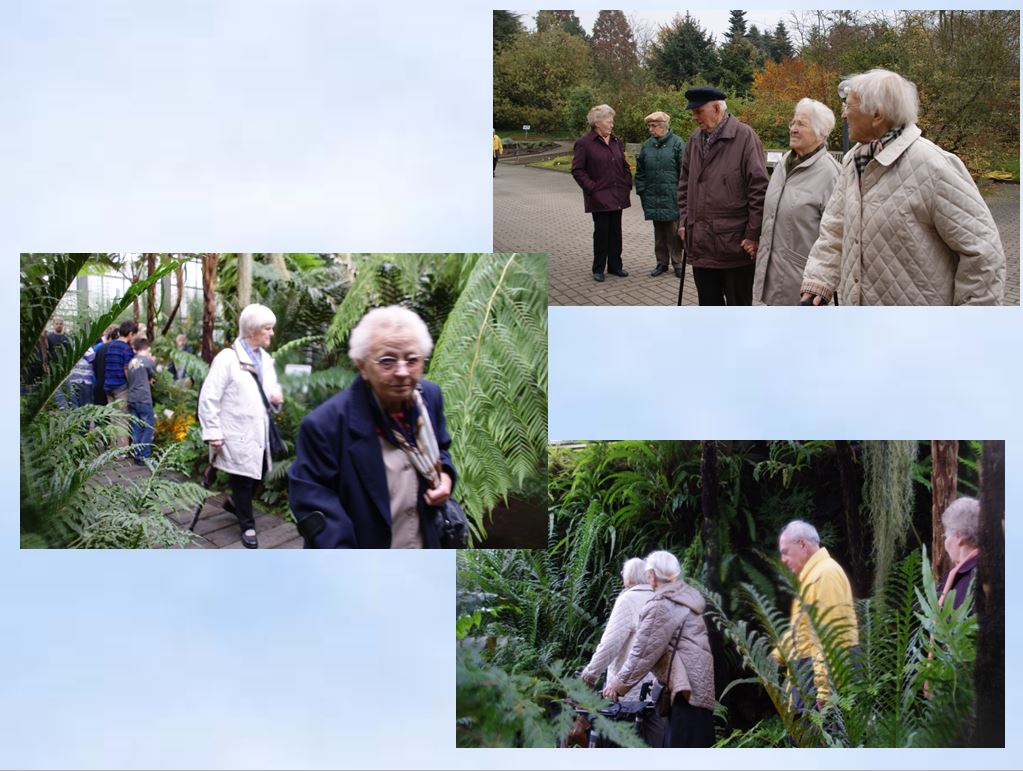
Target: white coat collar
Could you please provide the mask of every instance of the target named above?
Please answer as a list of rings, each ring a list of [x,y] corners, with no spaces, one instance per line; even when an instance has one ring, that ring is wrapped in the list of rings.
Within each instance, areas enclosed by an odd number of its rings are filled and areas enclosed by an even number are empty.
[[[242,343],[241,338],[237,338],[232,346],[238,357],[240,363],[244,366],[254,367],[255,365]]]

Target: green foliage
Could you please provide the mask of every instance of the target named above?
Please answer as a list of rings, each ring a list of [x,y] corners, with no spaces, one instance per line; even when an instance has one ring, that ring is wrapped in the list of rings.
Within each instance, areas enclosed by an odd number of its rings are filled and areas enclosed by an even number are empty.
[[[518,14],[504,10],[493,10],[493,45],[495,53],[504,47],[517,35],[524,33],[524,27]]]
[[[955,610],[940,606],[925,550],[908,556],[892,575],[882,594],[859,605],[860,649],[856,656],[840,643],[844,630],[838,622],[808,605],[810,625],[825,657],[830,697],[821,709],[799,710],[793,694],[797,693],[803,704],[814,704],[815,688],[799,675],[799,663],[782,652],[780,669],[769,653],[789,630],[788,621],[752,586],[743,587],[756,624],[722,613],[719,598],[712,596],[709,615],[742,656],[744,665],[768,696],[788,734],[798,746],[876,747],[883,746],[948,747],[958,742],[969,728],[973,715],[972,664],[976,654],[976,623],[968,603]],[[740,746],[746,736],[734,733],[729,738],[730,746]],[[801,590],[791,576],[781,575],[794,593]],[[730,684],[726,690],[752,680],[742,679]]]
[[[659,84],[681,88],[683,84],[698,81],[716,83],[719,63],[712,35],[701,27],[696,18],[686,12],[685,16],[677,15],[671,24],[660,28],[656,42],[651,45],[649,56],[651,71]]]
[[[161,470],[179,467],[178,444],[153,452],[153,477],[113,484],[97,477],[103,472],[116,474],[117,463],[129,456],[130,447],[110,446],[126,433],[125,422],[129,419],[114,406],[89,405],[76,409],[43,412],[22,429],[21,456],[22,533],[35,546],[98,548],[153,548],[185,545],[191,536],[164,516],[165,512],[199,504],[209,492],[197,484],[172,482],[157,476]]]
[[[528,124],[538,131],[558,130],[563,127],[564,112],[568,94],[573,87],[591,76],[592,66],[589,46],[582,38],[557,28],[519,35],[496,55],[494,63],[494,122],[500,126],[519,126]]]
[[[569,131],[579,134],[585,133],[588,129],[587,114],[592,107],[599,103],[592,88],[588,85],[582,84],[572,88],[568,93],[564,110],[564,124]]]

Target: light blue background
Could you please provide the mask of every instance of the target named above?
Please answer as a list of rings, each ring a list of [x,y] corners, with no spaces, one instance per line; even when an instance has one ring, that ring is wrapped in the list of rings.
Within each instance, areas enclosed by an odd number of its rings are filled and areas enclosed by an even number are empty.
[[[0,256],[8,272],[0,292],[9,328],[17,328],[16,263],[21,250],[488,251],[491,247],[490,149],[491,10],[466,3],[217,2],[7,2],[0,3]],[[0,526],[0,767],[230,768],[433,767],[489,768],[884,767],[954,768],[1017,765],[1019,666],[1008,656],[1009,751],[691,752],[454,751],[453,665],[454,561],[451,553],[161,552],[19,552],[15,408],[3,412],[3,520]],[[556,308],[551,310],[551,438],[1006,438],[1008,510],[1018,510],[1020,309],[868,311],[748,311]],[[1019,537],[1008,531],[1009,651],[1018,649]],[[18,403],[11,365],[6,404]]]

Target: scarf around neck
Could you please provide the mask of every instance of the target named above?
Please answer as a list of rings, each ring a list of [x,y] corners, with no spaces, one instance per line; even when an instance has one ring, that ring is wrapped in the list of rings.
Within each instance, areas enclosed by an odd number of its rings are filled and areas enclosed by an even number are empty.
[[[434,487],[440,482],[440,453],[431,419],[421,394],[421,389],[418,385],[413,392],[413,400],[399,412],[388,413],[367,383],[371,396],[371,407],[374,423],[380,435],[390,444],[402,450],[418,473]]]

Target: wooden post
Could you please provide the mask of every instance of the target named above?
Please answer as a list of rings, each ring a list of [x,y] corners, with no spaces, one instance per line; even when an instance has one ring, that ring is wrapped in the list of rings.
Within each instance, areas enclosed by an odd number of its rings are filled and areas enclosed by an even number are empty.
[[[1005,486],[1004,441],[984,441],[982,446],[978,576],[975,588],[979,627],[974,675],[976,702],[976,726],[973,745],[983,747],[1005,747],[1005,553],[1004,532],[1005,510]]]

